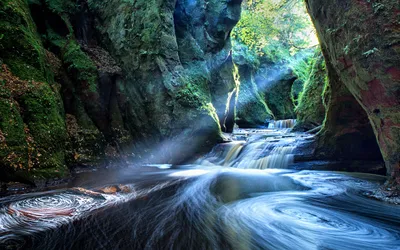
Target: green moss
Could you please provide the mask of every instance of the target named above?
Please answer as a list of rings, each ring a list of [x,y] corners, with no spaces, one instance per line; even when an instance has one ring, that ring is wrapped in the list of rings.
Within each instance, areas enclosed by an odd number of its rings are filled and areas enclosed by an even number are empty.
[[[239,77],[240,85],[239,94],[236,107],[237,111],[237,124],[241,127],[256,127],[260,126],[265,125],[267,120],[273,119],[272,113],[268,106],[265,102],[263,97],[254,81],[253,76],[252,70],[245,65],[238,65],[240,78]]]
[[[95,93],[97,92],[97,82],[98,72],[97,68],[95,64],[92,60],[81,48],[81,47],[73,37],[73,31],[66,37],[62,36],[50,28],[48,28],[45,38],[54,49],[60,51],[61,57],[63,58],[63,62],[66,66],[69,74],[77,81],[85,83],[86,84],[81,85],[81,90],[90,92]],[[65,22],[67,26],[70,26],[69,22]]]
[[[36,32],[36,27],[30,15],[28,6],[25,0],[5,0],[0,3],[0,34],[4,34],[0,40],[0,53],[4,63],[8,65],[13,74],[25,80],[45,81],[52,82],[52,76],[47,69],[47,65],[45,57],[45,53],[40,39]]]
[[[44,35],[43,36],[45,40],[49,43],[51,49],[62,51],[60,50],[64,49],[65,51],[65,47],[67,43],[67,38],[60,35],[51,28],[48,28],[47,31],[48,32]]]
[[[208,84],[208,80],[203,73],[199,70],[195,68],[191,68],[191,70],[188,69],[183,72],[181,77],[178,80],[179,88],[174,95],[174,99],[183,107],[188,110],[187,116],[188,116],[187,120],[193,119],[198,120],[196,125],[191,127],[203,127],[203,128],[210,127],[205,130],[212,131],[216,133],[216,138],[220,138],[221,129],[219,119],[215,108],[212,103],[212,99],[209,88]],[[208,121],[209,124],[205,125]]]
[[[303,88],[302,93],[299,97],[298,101],[299,103],[295,110],[297,115],[297,123],[294,130],[309,130],[313,128],[322,124],[324,120],[325,116],[325,110],[326,106],[324,100],[324,91],[326,91],[327,85],[327,77],[324,58],[320,52],[317,52],[311,62],[309,76],[304,84]]]
[[[5,81],[1,79],[0,80],[0,98],[5,98],[7,99],[11,97],[11,93],[9,89],[5,88]]]
[[[75,40],[70,40],[67,44],[65,49],[65,53],[63,55],[65,64],[68,64],[68,71],[74,75],[76,75],[77,80],[87,83],[87,89],[92,92],[97,92],[97,68],[94,63],[86,53],[82,51],[80,46]]]
[[[205,114],[210,116],[219,125],[219,119],[216,110],[211,102],[211,98],[209,94],[197,86],[193,85],[192,83],[188,83],[187,85],[182,88],[177,92],[176,97],[177,101],[183,106],[189,108],[194,108],[201,112],[205,112]]]
[[[0,98],[0,130],[5,141],[2,143],[0,143],[0,165],[7,166],[11,169],[19,169],[22,163],[22,167],[27,167],[28,157],[28,149],[26,140],[26,136],[24,130],[24,124],[21,116],[19,112],[17,104],[13,100],[9,99]]]
[[[55,13],[59,14],[68,13],[73,13],[77,10],[77,6],[78,5],[74,4],[74,1],[66,0],[45,0],[45,2],[48,8]]]
[[[185,107],[198,108],[206,104],[209,99],[207,96],[206,96],[193,85],[189,82],[187,85],[183,87],[177,92],[176,97],[178,101],[181,105]]]
[[[192,71],[186,71],[180,79],[178,80],[180,87],[176,94],[176,99],[182,106],[187,107],[202,109],[207,109],[208,104],[211,103],[211,97],[209,93],[208,84],[207,85],[208,80],[200,72]]]
[[[36,149],[38,153],[38,165],[42,168],[52,168],[57,167],[63,169],[65,166],[63,152],[65,148],[66,134],[65,123],[60,113],[61,108],[57,99],[57,96],[48,85],[43,84],[40,86],[36,86],[21,97],[20,103],[24,110],[24,117],[34,141],[36,145]]]
[[[5,0],[0,3],[0,34],[2,34],[0,41],[0,52],[3,63],[7,65],[13,75],[5,72],[1,81],[0,102],[0,129],[5,139],[0,148],[0,164],[6,166],[6,175],[11,179],[22,178],[22,181],[31,180],[41,176],[34,173],[48,168],[46,176],[58,176],[65,173],[66,168],[64,162],[63,150],[66,137],[65,124],[63,120],[62,103],[58,93],[54,92],[48,83],[54,84],[54,77],[48,66],[46,53],[31,16],[27,1],[23,0]],[[7,87],[5,81],[11,81]]]

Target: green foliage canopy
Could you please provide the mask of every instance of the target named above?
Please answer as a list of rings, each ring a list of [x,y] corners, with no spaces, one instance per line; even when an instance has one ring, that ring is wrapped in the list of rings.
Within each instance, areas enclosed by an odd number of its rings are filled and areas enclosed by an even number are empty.
[[[301,50],[317,45],[319,40],[316,37],[315,30],[305,7],[303,0],[248,0],[245,1],[241,20],[233,31],[232,35],[234,42],[243,44],[250,48],[252,51],[260,56],[264,56],[273,62],[284,62]]]

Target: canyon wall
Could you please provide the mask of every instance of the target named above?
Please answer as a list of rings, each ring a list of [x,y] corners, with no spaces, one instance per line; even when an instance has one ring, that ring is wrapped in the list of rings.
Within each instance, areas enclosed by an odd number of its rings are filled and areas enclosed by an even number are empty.
[[[326,107],[330,98],[330,94],[328,85],[325,61],[322,53],[318,52],[313,62],[310,67],[310,75],[306,81],[299,86],[302,86],[301,90],[297,90],[297,84],[296,81],[292,88],[292,98],[298,102],[295,109],[297,120],[295,127],[292,129],[295,131],[300,131],[304,132],[309,131],[322,125],[325,119]],[[296,99],[296,92],[299,92],[298,96]]]
[[[399,24],[400,7],[399,2],[395,0],[372,1],[330,0],[306,0],[307,7],[315,25],[327,61],[330,65],[330,80],[335,82],[336,87],[351,94],[347,99],[355,99],[372,126],[373,131],[386,165],[388,172],[394,182],[400,185],[400,104],[399,100],[400,90],[400,59],[399,55],[400,49]],[[356,109],[356,105],[350,101],[347,106],[352,109]],[[331,120],[340,118],[332,117]]]
[[[268,120],[273,120],[274,118],[272,112],[265,102],[265,97],[263,92],[258,87],[255,80],[255,76],[260,64],[258,58],[253,55],[246,46],[236,43],[234,49],[234,55],[233,53],[234,62],[237,68],[238,81],[240,82],[240,88],[236,108],[236,123],[239,127],[246,128],[255,128],[266,125]]]
[[[295,119],[296,115],[294,111],[295,107],[291,95],[292,86],[297,78],[289,67],[288,65],[280,63],[274,63],[267,60],[265,63],[262,57],[261,59],[261,64],[256,73],[255,77],[255,81],[257,85],[264,97],[266,103],[273,114],[276,120]]]
[[[217,142],[222,141],[221,131],[232,131],[234,123],[234,108],[238,87],[234,79],[230,37],[231,30],[240,18],[241,0],[222,1],[154,0],[138,0],[134,1],[116,0],[109,1],[5,0],[0,3],[0,61],[2,65],[0,80],[0,168],[2,179],[29,182],[68,175],[68,166],[82,165],[123,164],[132,162],[175,163],[184,161],[189,156],[206,151]]]

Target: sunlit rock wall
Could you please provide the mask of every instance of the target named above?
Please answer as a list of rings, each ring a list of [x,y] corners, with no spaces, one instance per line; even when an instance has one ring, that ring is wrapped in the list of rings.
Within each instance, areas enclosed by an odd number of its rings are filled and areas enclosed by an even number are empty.
[[[27,180],[34,174],[30,169],[42,169],[47,171],[36,171],[38,177],[48,178],[66,175],[66,165],[97,165],[112,160],[124,162],[131,160],[147,162],[180,162],[197,153],[207,150],[217,142],[222,141],[221,130],[229,131],[233,129],[237,87],[234,77],[230,38],[230,32],[240,18],[241,0],[221,1],[152,0],[70,1],[49,0],[43,1],[6,1],[0,3],[0,59],[7,67],[1,71],[0,107],[2,111],[0,119],[0,163],[7,179],[13,179],[16,170],[22,171],[21,178]],[[16,93],[12,88],[17,80],[27,88]],[[16,127],[8,125],[12,120]],[[31,79],[38,84],[30,84]]]
[[[298,102],[295,109],[297,120],[295,127],[292,129],[295,131],[301,131],[305,132],[321,126],[325,118],[325,109],[330,97],[327,78],[326,76],[325,61],[321,52],[316,55],[315,61],[311,67],[311,74],[305,83],[299,82],[303,86],[299,91]],[[296,85],[292,89],[292,98],[295,99],[294,95],[296,95]]]
[[[268,120],[273,120],[273,114],[265,102],[264,94],[258,87],[255,81],[255,75],[259,66],[259,62],[258,58],[252,57],[246,46],[236,44],[234,50],[234,62],[237,68],[237,73],[240,84],[240,89],[237,102],[236,111],[236,122],[240,128],[254,128],[266,125]]]
[[[400,45],[399,32],[400,28],[399,17],[400,10],[399,2],[395,0],[372,1],[328,0],[306,0],[307,7],[315,24],[322,46],[325,50],[325,58],[332,64],[331,74],[336,74],[368,116],[381,151],[389,174],[396,178],[396,183],[400,183],[399,175],[400,167],[400,105],[399,101],[400,87]]]
[[[255,54],[246,46],[236,40],[233,53],[234,62],[237,67],[238,79],[240,83],[240,89],[238,97],[236,123],[241,127],[259,127],[267,125],[269,121],[273,120],[294,119],[296,116],[294,110],[294,105],[291,94],[292,87],[296,78],[289,67],[280,63],[272,62],[266,57]]]
[[[234,79],[229,36],[230,32],[240,17],[240,1],[137,1],[115,1],[104,2],[90,1],[89,8],[95,13],[98,24],[96,27],[103,38],[102,42],[119,62],[125,74],[119,87],[120,99],[120,107],[123,111],[125,123],[136,140],[144,142],[144,147],[151,149],[151,145],[171,139],[178,147],[173,150],[166,148],[162,149],[168,157],[154,156],[156,158],[175,162],[197,150],[206,148],[220,140],[221,127],[225,130],[232,130],[233,122],[226,128],[225,123],[232,110],[228,109],[231,97],[236,88]]]
[[[189,72],[195,72],[201,70],[207,81],[206,91],[211,94],[212,103],[216,110],[222,130],[226,132],[232,131],[234,122],[234,105],[238,86],[233,74],[232,47],[230,39],[230,32],[239,20],[241,11],[241,1],[232,1],[178,0],[175,8],[174,17],[179,57],[184,68]]]
[[[295,119],[296,117],[294,110],[294,104],[291,96],[291,92],[293,84],[297,78],[292,72],[292,71],[287,65],[283,65],[279,63],[272,63],[269,61],[263,62],[261,57],[261,64],[256,73],[255,77],[255,81],[259,89],[263,95],[266,103],[276,119],[278,120],[291,119]]]

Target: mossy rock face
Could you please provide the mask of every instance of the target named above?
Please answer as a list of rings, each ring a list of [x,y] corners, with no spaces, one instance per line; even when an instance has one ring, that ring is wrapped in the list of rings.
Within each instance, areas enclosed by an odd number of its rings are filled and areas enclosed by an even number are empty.
[[[307,0],[307,7],[314,23],[323,48],[325,57],[332,65],[332,69],[342,81],[349,91],[361,106],[367,115],[372,126],[389,173],[394,177],[400,187],[400,139],[399,135],[400,113],[400,105],[398,101],[400,84],[400,50],[398,45],[400,41],[399,33],[400,25],[398,21],[400,8],[398,1],[384,0],[379,2],[374,1],[326,0]]]
[[[17,98],[20,105],[23,110],[23,118],[28,127],[37,147],[38,154],[40,154],[37,165],[41,168],[65,168],[64,158],[65,142],[67,137],[66,132],[62,103],[59,95],[52,90],[48,84],[42,84],[41,85],[33,87],[23,95]]]
[[[237,75],[240,86],[236,109],[236,122],[240,128],[254,128],[264,126],[267,124],[267,120],[273,120],[273,115],[264,100],[264,94],[257,86],[254,78],[260,63],[257,55],[254,55],[247,47],[235,42],[233,56],[237,69]]]
[[[47,55],[51,57],[52,63],[59,66],[53,68],[56,79],[62,85],[61,90],[66,114],[65,118],[69,137],[67,141],[66,150],[67,164],[71,166],[81,165],[86,166],[102,166],[112,164],[116,162],[125,162],[125,158],[132,153],[132,138],[124,123],[119,105],[118,94],[119,86],[122,76],[122,70],[108,52],[98,45],[93,25],[93,14],[89,11],[86,1],[76,4],[72,1],[45,1],[39,7],[36,2],[31,5],[32,12],[40,10],[49,18],[45,19],[35,15],[34,19],[41,27],[40,31],[44,42],[52,52]]]
[[[235,95],[239,87],[234,76],[229,34],[240,17],[241,1],[210,1],[200,0],[195,2],[183,0],[128,1],[122,0],[103,1],[19,0],[15,1],[5,0],[0,3],[0,59],[9,69],[4,77],[8,87],[0,89],[1,109],[7,109],[12,104],[6,114],[16,123],[16,127],[9,127],[2,121],[0,137],[2,164],[12,152],[2,148],[11,146],[15,155],[24,180],[64,176],[66,172],[65,159],[69,165],[80,164],[89,165],[119,157],[123,159],[129,154],[149,161],[180,162],[201,151],[206,151],[217,142],[222,141],[221,126],[226,131],[233,128]],[[15,167],[11,163],[6,165],[8,176],[15,177]],[[13,89],[12,79],[22,82],[23,88]],[[166,147],[161,150],[153,148],[160,143],[182,147]]]
[[[85,82],[84,91],[87,92],[97,93],[97,67],[87,54],[83,52],[80,45],[74,40],[65,40],[64,51],[62,55],[64,63],[65,63],[69,73],[75,77],[76,81]],[[89,93],[85,94],[89,96]]]
[[[193,1],[181,0],[177,2],[174,13],[174,19],[178,50],[180,60],[186,69],[196,68],[203,68],[205,74],[209,80],[208,86],[212,99],[212,103],[216,110],[221,128],[226,132],[233,131],[234,115],[234,107],[228,104],[236,101],[233,93],[237,92],[238,86],[233,74],[232,48],[229,34],[232,29],[239,19],[241,10],[240,2],[236,3],[229,3],[221,1],[203,1],[205,0]]]
[[[208,150],[210,146],[221,140],[221,126],[225,126],[223,122],[233,111],[226,112],[228,100],[236,89],[236,84],[233,77],[233,64],[230,55],[230,43],[228,34],[240,17],[240,2],[230,3],[218,1],[209,1],[206,9],[206,1],[189,2],[185,0],[175,1],[136,1],[132,2],[115,0],[106,2],[89,1],[89,8],[97,17],[97,30],[103,38],[103,42],[126,74],[124,79],[119,86],[119,105],[126,126],[136,141],[140,141],[144,151],[152,151],[153,145],[167,141],[174,141],[192,149],[194,144],[203,150]],[[163,155],[170,155],[170,161],[182,161],[190,152],[183,150],[181,152],[167,152]],[[189,136],[186,140],[182,140],[181,134]],[[174,153],[179,156],[173,158]],[[216,25],[207,25],[212,22]]]
[[[296,117],[294,109],[295,109],[291,94],[292,86],[297,77],[293,75],[291,70],[287,67],[283,65],[275,64],[262,64],[259,68],[256,74],[255,80],[258,87],[264,94],[265,101],[269,108],[272,112],[276,120],[295,119]]]
[[[323,100],[324,92],[328,83],[327,79],[327,75],[325,67],[325,62],[321,53],[317,54],[317,58],[312,66],[310,78],[304,84],[300,96],[298,100],[298,104],[295,109],[297,116],[297,122],[293,130],[296,131],[308,131],[314,128],[319,126],[323,123],[325,116],[325,106]],[[293,86],[292,91],[293,93]]]
[[[66,119],[67,129],[69,137],[67,142],[66,151],[66,159],[68,164],[72,166],[91,166],[100,165],[104,163],[105,153],[107,143],[105,139],[103,134],[92,124],[80,125],[77,120],[76,117],[70,114],[66,114]]]
[[[5,180],[17,180],[27,182],[33,182],[40,179],[46,179],[67,176],[67,170],[64,155],[66,132],[63,114],[63,107],[58,87],[54,80],[52,72],[49,68],[46,54],[32,18],[26,1],[19,0],[15,1],[1,1],[0,6],[0,52],[3,65],[0,73],[2,104],[2,119],[0,129],[3,135],[3,145],[0,151],[2,170]],[[11,122],[7,126],[7,121]]]
[[[63,113],[62,102],[57,90],[55,91],[46,83],[32,82],[24,81],[15,76],[3,64],[3,69],[0,75],[0,80],[4,82],[4,88],[8,90],[10,94],[7,98],[2,97],[0,103],[2,117],[0,123],[0,129],[2,136],[2,142],[0,148],[0,162],[3,166],[2,171],[4,180],[10,180],[26,182],[34,182],[41,179],[47,179],[63,177],[68,174],[64,155],[66,136],[65,124],[63,118]]]
[[[263,97],[254,81],[254,70],[250,68],[246,65],[238,65],[239,73],[240,89],[237,104],[237,115],[236,122],[240,127],[245,128],[254,128],[264,126],[267,124],[267,120],[272,120],[273,116],[266,103],[265,102]]]
[[[51,76],[48,76],[47,65],[45,57],[45,51],[42,45],[40,38],[37,33],[35,24],[32,19],[29,8],[25,0],[5,0],[0,2],[0,56],[5,64],[7,64],[13,74],[24,80],[32,80],[45,82],[51,80]]]
[[[0,121],[0,162],[2,166],[2,175],[7,175],[6,179],[13,173],[19,170],[26,170],[28,163],[28,144],[27,144],[24,124],[18,108],[18,103],[11,99],[0,98],[0,110],[1,114]]]

